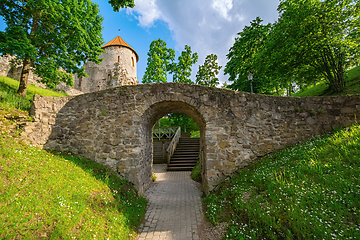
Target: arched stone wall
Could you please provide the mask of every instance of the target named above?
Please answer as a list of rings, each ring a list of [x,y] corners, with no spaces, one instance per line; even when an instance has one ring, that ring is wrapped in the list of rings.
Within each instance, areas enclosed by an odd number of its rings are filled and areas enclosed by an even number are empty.
[[[204,119],[202,115],[196,108],[192,106],[187,103],[177,100],[179,101],[163,101],[156,103],[152,105],[146,110],[142,116],[142,128],[141,132],[144,133],[144,137],[141,138],[141,146],[144,146],[144,154],[141,158],[144,162],[141,168],[143,179],[150,179],[152,172],[152,140],[153,142],[152,134],[152,130],[154,126],[160,117],[164,116],[170,113],[180,113],[185,114],[194,120],[198,124],[200,131],[200,149],[206,148],[205,134],[206,124]],[[205,155],[201,154],[200,157],[200,161],[202,169],[206,170],[205,163]]]
[[[295,98],[267,96],[187,84],[167,83],[165,84],[148,84],[120,87],[73,97],[54,98],[35,96],[32,113],[34,121],[26,126],[22,134],[35,144],[51,149],[63,151],[70,149],[75,153],[89,158],[105,165],[134,183],[141,194],[151,181],[151,129],[159,117],[171,112],[185,113],[197,122],[201,130],[201,153],[203,177],[203,186],[206,194],[212,189],[225,177],[258,157],[289,145],[296,144],[319,134],[330,132],[334,127],[351,125],[360,114],[360,95],[328,97]]]

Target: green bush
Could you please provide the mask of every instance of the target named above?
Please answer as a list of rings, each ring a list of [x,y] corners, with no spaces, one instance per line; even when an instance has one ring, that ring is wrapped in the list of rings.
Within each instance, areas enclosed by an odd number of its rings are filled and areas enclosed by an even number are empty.
[[[201,177],[201,170],[200,161],[198,161],[194,168],[193,168],[191,173],[191,177],[194,181],[201,182],[202,178]]]

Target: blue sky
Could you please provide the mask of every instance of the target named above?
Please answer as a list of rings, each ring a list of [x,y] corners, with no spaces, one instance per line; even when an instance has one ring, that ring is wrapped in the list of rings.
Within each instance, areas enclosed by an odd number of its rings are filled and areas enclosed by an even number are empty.
[[[191,46],[193,52],[197,52],[199,56],[198,63],[194,66],[191,78],[194,80],[199,64],[203,64],[206,56],[213,53],[218,55],[219,63],[224,68],[227,62],[226,55],[233,44],[237,33],[239,32],[254,19],[258,16],[264,20],[264,23],[273,22],[277,19],[278,14],[276,10],[279,2],[278,0],[135,0],[135,8],[131,9],[124,9],[119,12],[113,12],[107,0],[92,0],[98,3],[101,15],[104,17],[102,34],[105,43],[109,42],[118,35],[118,29],[121,29],[119,36],[125,40],[128,44],[136,50],[139,55],[138,70],[138,77],[140,84],[145,71],[147,62],[147,54],[149,46],[152,41],[160,38],[167,42],[168,47],[175,49],[177,59],[186,44]],[[221,71],[218,77],[221,82],[225,82],[229,77]],[[0,19],[0,31],[4,30],[5,26],[4,22]],[[168,76],[168,81],[172,81],[172,77]]]
[[[146,69],[147,61],[147,54],[150,44],[152,41],[160,38],[166,41],[168,47],[175,49],[175,42],[172,37],[172,34],[165,22],[159,21],[154,25],[151,28],[139,26],[139,21],[135,17],[137,16],[125,10],[118,12],[113,12],[112,8],[108,2],[104,0],[98,0],[96,1],[99,5],[101,15],[104,17],[103,24],[103,29],[102,33],[105,44],[110,41],[118,35],[118,29],[121,29],[119,35],[127,43],[139,54],[139,61],[137,66],[139,83],[140,83]]]

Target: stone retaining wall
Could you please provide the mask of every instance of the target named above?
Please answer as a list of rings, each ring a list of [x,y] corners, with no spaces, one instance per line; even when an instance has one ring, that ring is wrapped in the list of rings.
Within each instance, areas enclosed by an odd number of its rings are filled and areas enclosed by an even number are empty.
[[[187,84],[168,83],[164,84],[146,84],[134,86],[125,86],[73,97],[56,98],[35,96],[32,111],[35,121],[26,126],[23,133],[34,143],[49,149],[64,151],[69,149],[75,153],[92,159],[109,167],[134,183],[141,194],[151,181],[152,169],[152,128],[159,118],[171,112],[183,113],[194,119],[200,127],[201,143],[200,161],[202,166],[203,186],[206,194],[222,180],[237,169],[245,166],[258,157],[290,145],[296,144],[317,135],[329,132],[334,128],[341,126],[346,127],[354,123],[356,116],[360,116],[360,96],[313,97],[301,98],[267,96]]]
[[[6,76],[10,78],[12,78],[18,81],[20,80],[23,66],[22,61],[18,59],[17,60],[15,56],[3,55],[5,56],[0,56],[0,76]],[[41,79],[35,74],[34,74],[32,70],[30,68],[28,79],[28,84],[33,84],[36,86],[43,87],[41,88],[46,88],[45,84],[39,82],[37,81]]]

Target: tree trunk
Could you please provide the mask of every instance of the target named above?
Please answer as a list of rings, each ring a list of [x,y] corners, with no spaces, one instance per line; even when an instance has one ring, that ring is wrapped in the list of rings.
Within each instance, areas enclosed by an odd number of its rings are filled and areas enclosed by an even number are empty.
[[[28,78],[31,65],[31,59],[29,59],[26,55],[23,61],[23,67],[20,79],[19,89],[18,89],[17,93],[25,98],[26,97],[27,87]],[[34,17],[33,20],[30,35],[30,39],[32,44],[34,45],[34,37],[37,31],[38,27],[38,18]],[[35,12],[34,15],[38,14],[40,13]]]
[[[327,59],[327,63],[324,65],[326,66],[325,71],[325,75],[329,81],[329,85],[332,90],[337,93],[341,92],[343,91],[345,87],[344,74],[343,66],[345,61],[342,53],[340,52],[332,54],[331,50],[327,50],[327,53],[324,58]],[[329,49],[328,45],[326,49]]]
[[[23,64],[22,73],[21,74],[19,87],[17,93],[25,98],[26,97],[27,87],[28,80],[30,69],[31,64],[31,60],[25,57],[24,62],[23,60]]]
[[[288,88],[286,88],[288,98],[289,97],[291,96],[292,89],[292,85],[288,85]]]
[[[292,89],[290,84],[289,86],[288,91],[289,92],[288,96],[291,96]]]
[[[331,87],[336,93],[339,93],[343,91],[345,87],[344,75],[342,69],[338,70],[334,76],[334,82]]]

